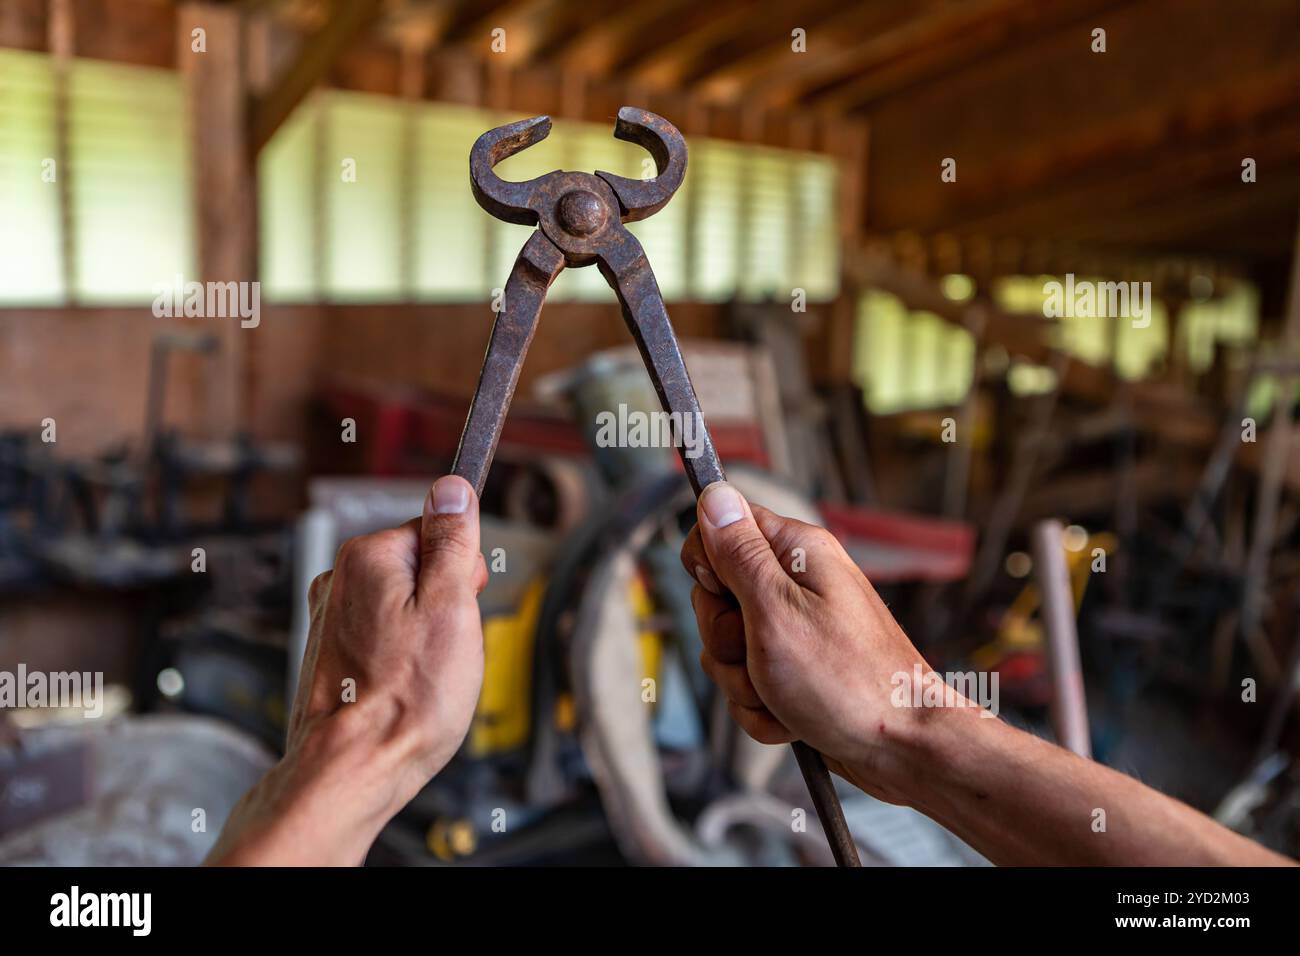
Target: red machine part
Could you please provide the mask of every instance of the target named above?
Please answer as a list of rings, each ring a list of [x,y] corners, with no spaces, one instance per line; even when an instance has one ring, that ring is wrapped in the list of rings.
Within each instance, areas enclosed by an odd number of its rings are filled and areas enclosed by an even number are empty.
[[[431,462],[450,462],[455,454],[469,401],[430,393],[361,384],[337,383],[326,388],[323,399],[333,419],[353,418],[358,424],[365,473],[382,476],[428,475]],[[817,505],[827,526],[873,582],[946,581],[965,577],[973,556],[974,529],[965,523],[820,501]],[[517,404],[504,426],[497,454],[501,460],[530,461],[542,454],[586,458],[590,453],[580,429],[560,413]],[[770,466],[759,427],[746,424],[719,423],[710,427],[716,448],[723,461],[748,463],[761,468]],[[671,459],[678,468],[682,467],[675,455]]]

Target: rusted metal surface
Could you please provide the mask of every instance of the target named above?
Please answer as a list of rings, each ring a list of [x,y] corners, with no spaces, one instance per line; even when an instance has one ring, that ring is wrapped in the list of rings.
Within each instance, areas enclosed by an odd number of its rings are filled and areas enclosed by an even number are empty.
[[[646,180],[629,179],[609,173],[555,171],[522,183],[503,180],[492,170],[496,164],[545,138],[552,129],[549,117],[536,117],[490,130],[477,139],[470,156],[471,184],[476,201],[490,214],[505,221],[539,227],[521,251],[505,288],[501,311],[496,320],[478,386],[453,468],[481,491],[547,290],[562,268],[597,265],[619,299],[625,320],[637,343],[665,410],[694,418],[692,448],[679,447],[689,480],[697,494],[708,484],[725,478],[691,383],[656,280],[640,243],[623,224],[646,218],[665,206],[683,181],[687,163],[686,143],[673,125],[657,115],[625,106],[619,113],[614,136],[645,147],[655,161],[658,175]]]
[[[679,131],[660,116],[627,106],[618,113],[614,137],[643,146],[656,161],[657,176],[641,181],[607,173],[555,171],[524,182],[502,181],[492,169],[498,162],[543,140],[551,131],[550,117],[539,116],[490,130],[478,138],[470,154],[471,186],[476,200],[491,215],[510,223],[539,226],[519,254],[505,288],[503,305],[496,319],[478,385],[452,469],[481,492],[549,286],[563,268],[596,265],[615,293],[665,411],[693,420],[695,442],[677,447],[695,494],[725,476],[704,419],[652,269],[639,242],[623,224],[648,218],[668,203],[685,178],[687,147]],[[817,752],[799,743],[795,752],[838,865],[859,866],[858,855],[824,761]]]
[[[494,322],[477,390],[473,397],[452,471],[469,481],[480,496],[492,460],[528,348],[533,338],[547,290],[564,266],[563,255],[539,232],[533,234],[519,254],[504,288],[503,308]]]

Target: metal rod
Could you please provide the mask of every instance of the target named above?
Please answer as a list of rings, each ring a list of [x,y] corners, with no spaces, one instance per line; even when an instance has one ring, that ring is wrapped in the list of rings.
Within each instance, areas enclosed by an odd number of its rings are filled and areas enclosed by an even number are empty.
[[[1050,519],[1037,522],[1032,531],[1034,569],[1040,596],[1041,614],[1053,691],[1050,709],[1053,726],[1059,743],[1080,756],[1091,758],[1090,736],[1070,578],[1063,551],[1063,526],[1058,520]]]

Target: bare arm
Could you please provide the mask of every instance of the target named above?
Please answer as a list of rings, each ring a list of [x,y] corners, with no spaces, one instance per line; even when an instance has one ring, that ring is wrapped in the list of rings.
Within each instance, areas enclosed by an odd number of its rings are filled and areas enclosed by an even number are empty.
[[[720,483],[707,489],[700,502],[697,527],[683,547],[682,562],[698,583],[692,595],[705,647],[700,663],[726,695],[732,716],[753,738],[769,744],[801,739],[823,752],[833,770],[880,799],[913,807],[950,829],[995,863],[1022,865],[1281,865],[1290,861],[1229,830],[1191,808],[1128,777],[1005,724],[943,684],[917,652],[872,587],[832,536],[821,529],[750,506],[731,486]],[[917,706],[909,684],[917,673],[938,697],[935,706]]]
[[[311,629],[289,727],[285,757],[236,805],[207,861],[215,865],[360,865],[381,828],[451,759],[469,729],[482,681],[483,647],[477,596],[488,576],[479,548],[479,507],[471,486],[459,477],[443,477],[432,488],[422,517],[398,528],[350,539],[340,551],[333,570],[315,579],[310,590]]]
[[[1086,759],[996,719],[983,719],[972,709],[946,709],[902,744],[914,769],[907,802],[965,840],[993,862],[1006,865],[1130,865],[1177,866],[1224,865],[1285,865],[1291,861],[1228,829],[1185,804],[1101,764]],[[863,771],[849,767],[849,777],[856,780]]]

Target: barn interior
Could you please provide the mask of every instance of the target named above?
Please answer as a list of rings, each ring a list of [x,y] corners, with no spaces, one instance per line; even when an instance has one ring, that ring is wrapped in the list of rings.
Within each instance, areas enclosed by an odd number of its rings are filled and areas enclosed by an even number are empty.
[[[937,671],[993,678],[1000,717],[1131,774],[1290,856],[1300,852],[1296,693],[1300,679],[1300,446],[1294,439],[1300,328],[1300,7],[1285,0],[859,0],[655,0],[5,0],[0,7],[0,672],[96,675],[104,686],[88,707],[0,699],[0,863],[197,864],[235,801],[278,756],[308,628],[307,587],[349,536],[407,521],[454,458],[503,289],[530,227],[491,217],[470,191],[469,151],[483,132],[533,116],[552,117],[550,136],[496,167],[511,182],[562,169],[648,178],[657,172],[645,148],[613,137],[621,107],[649,109],[681,130],[690,155],[673,201],[631,228],[651,263],[723,464],[752,501],[823,524],[838,537]],[[829,863],[817,822],[789,825],[808,797],[787,749],[752,744],[728,722],[697,663],[699,640],[677,551],[694,518],[693,499],[674,450],[598,439],[601,412],[659,408],[616,296],[596,268],[568,268],[551,285],[482,497],[486,678],[474,724],[457,758],[382,833],[370,861],[408,865]],[[844,788],[840,796],[864,861],[877,865],[984,865],[978,853],[923,816]]]

